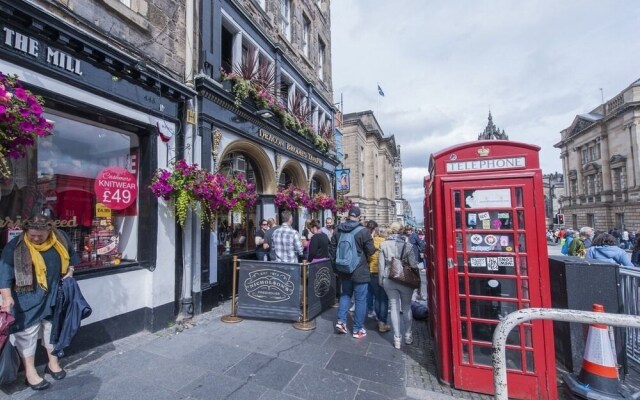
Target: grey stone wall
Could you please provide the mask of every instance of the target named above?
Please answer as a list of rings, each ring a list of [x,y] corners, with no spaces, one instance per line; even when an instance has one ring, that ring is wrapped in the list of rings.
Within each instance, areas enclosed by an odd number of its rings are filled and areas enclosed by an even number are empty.
[[[149,65],[182,82],[184,81],[185,41],[185,0],[130,0],[131,7],[127,7],[118,0],[33,0],[32,2],[80,29],[120,50],[140,59],[142,63]]]
[[[330,0],[322,0],[319,7],[317,0],[292,0],[292,8],[293,20],[291,41],[287,40],[280,30],[280,0],[265,0],[265,10],[262,9],[257,0],[236,0],[244,9],[254,23],[263,30],[268,37],[283,50],[285,55],[300,71],[330,103],[333,99],[331,60],[331,45]],[[307,17],[311,23],[310,45],[309,58],[304,54],[302,42],[303,22],[303,14]],[[326,46],[325,57],[325,80],[318,79],[318,62],[317,57],[320,38]]]

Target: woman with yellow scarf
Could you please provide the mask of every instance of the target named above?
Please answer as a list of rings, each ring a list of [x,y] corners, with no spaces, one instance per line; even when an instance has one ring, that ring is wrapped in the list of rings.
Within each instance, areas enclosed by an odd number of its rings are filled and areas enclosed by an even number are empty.
[[[43,335],[43,345],[47,350],[48,362],[44,372],[56,380],[64,379],[66,372],[61,368],[57,357],[50,354],[55,347],[50,343],[51,323],[60,281],[73,275],[74,266],[79,260],[65,233],[56,229],[51,218],[39,215],[28,220],[24,224],[22,234],[9,242],[3,250],[0,259],[0,295],[2,299],[0,310],[13,313],[15,321],[11,328],[16,347],[25,367],[26,384],[34,390],[43,390],[49,387],[50,383],[39,375],[35,367],[35,355],[38,336]]]

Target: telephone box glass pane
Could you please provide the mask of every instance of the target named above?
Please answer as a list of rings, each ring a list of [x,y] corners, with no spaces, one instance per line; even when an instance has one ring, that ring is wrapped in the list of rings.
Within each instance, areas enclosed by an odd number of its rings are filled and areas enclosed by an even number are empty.
[[[523,195],[523,191],[522,188],[515,188],[516,206],[517,207],[524,207]]]
[[[471,254],[468,257],[468,273],[498,274],[496,275],[516,275],[515,262],[515,257],[510,255],[500,256],[490,256]]]
[[[529,296],[529,281],[525,279],[521,281],[521,287],[522,295],[522,299],[526,299],[527,301],[530,297]]]
[[[527,372],[535,372],[534,357],[533,353],[532,351],[528,351],[524,354],[526,354],[526,358]]]
[[[468,340],[467,324],[467,320],[461,320],[460,323],[461,334],[461,338],[464,340]]]
[[[519,252],[526,252],[526,244],[525,235],[526,234],[522,233],[520,235],[519,233],[518,239],[519,243],[518,244],[518,248]]]
[[[463,363],[469,364],[469,353],[468,346],[467,344],[463,344],[462,347],[462,355]]]
[[[486,346],[473,345],[473,363],[477,365],[483,365],[492,366],[492,360],[491,356],[492,350],[490,346]],[[508,355],[508,350],[507,353]]]
[[[466,294],[465,282],[465,278],[464,277],[460,277],[459,280],[459,293],[462,294]]]
[[[525,226],[524,210],[517,210],[517,213],[518,229],[522,230],[527,228]]]
[[[520,344],[520,331],[519,327],[515,327],[508,335],[506,343],[509,345],[519,346]]]
[[[513,228],[512,223],[512,214],[510,210],[497,210],[493,211],[466,212],[466,226],[468,229],[489,230],[509,230]]]
[[[463,250],[463,238],[462,233],[456,233],[456,244],[458,252]]]
[[[457,262],[458,272],[463,273],[465,272],[465,268],[464,255],[461,253],[459,253],[457,258]],[[463,279],[465,278],[460,278]]]
[[[514,242],[514,235],[511,233],[502,233],[498,234],[488,233],[467,233],[467,248],[469,251],[480,252],[507,252],[513,250]]]
[[[490,189],[468,190],[464,190],[465,207],[468,208],[512,208],[511,195],[510,188],[502,188],[500,189]]]
[[[490,343],[492,342],[493,334],[494,330],[497,325],[495,324],[476,322],[472,322],[472,339],[475,341],[482,341]]]
[[[461,212],[459,211],[455,211],[455,229],[462,229],[461,214]]]
[[[469,291],[471,295],[491,296],[501,298],[510,298],[517,299],[517,287],[515,279],[501,278],[469,278]]]
[[[461,206],[460,195],[460,191],[454,191],[454,208],[459,209]]]
[[[522,370],[522,359],[520,350],[506,349],[506,361],[507,367],[508,369],[517,370]]]
[[[525,256],[520,256],[520,275],[523,276],[528,276],[527,259],[527,257]]]
[[[470,299],[470,307],[471,317],[495,320],[499,320],[514,311],[518,309],[517,303],[498,301]]]
[[[461,299],[460,302],[460,313],[461,317],[465,317],[467,316],[466,309],[466,301],[465,299]]]

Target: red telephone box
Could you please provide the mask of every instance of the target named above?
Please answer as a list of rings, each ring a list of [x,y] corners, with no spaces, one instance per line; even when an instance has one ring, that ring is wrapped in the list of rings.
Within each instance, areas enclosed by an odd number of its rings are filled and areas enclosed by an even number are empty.
[[[430,267],[428,272],[429,314],[431,331],[434,337],[440,379],[462,390],[493,394],[491,347],[493,333],[501,318],[516,310],[534,307],[551,307],[542,176],[539,166],[539,146],[499,140],[470,142],[443,150],[431,156],[429,186],[425,188],[425,222],[430,229],[427,250]],[[511,332],[507,342],[508,389],[510,397],[522,399],[557,399],[557,394],[552,321],[534,321],[521,324]]]

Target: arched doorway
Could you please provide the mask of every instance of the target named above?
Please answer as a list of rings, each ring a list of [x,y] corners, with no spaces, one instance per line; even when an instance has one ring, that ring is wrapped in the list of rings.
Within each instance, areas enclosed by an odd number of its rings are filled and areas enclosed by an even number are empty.
[[[300,188],[306,188],[306,178],[303,170],[299,163],[291,160],[285,163],[279,175],[278,184],[278,189],[284,189],[293,186]],[[300,208],[296,208],[291,210],[293,217],[293,221],[292,228],[299,231],[300,223],[299,224],[300,212]],[[278,208],[278,218],[285,209],[282,208]],[[280,221],[281,224],[284,221]]]
[[[228,177],[241,174],[250,182],[256,185],[256,191],[260,196],[264,193],[266,188],[273,182],[273,177],[266,173],[272,170],[270,162],[264,151],[252,143],[244,142],[236,142],[227,146],[218,164],[218,172]],[[250,209],[238,210],[223,214],[219,214],[216,219],[218,240],[218,254],[228,251],[232,254],[255,250],[255,237],[258,221],[261,218],[259,204]]]

